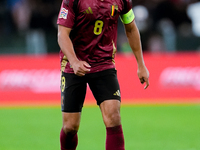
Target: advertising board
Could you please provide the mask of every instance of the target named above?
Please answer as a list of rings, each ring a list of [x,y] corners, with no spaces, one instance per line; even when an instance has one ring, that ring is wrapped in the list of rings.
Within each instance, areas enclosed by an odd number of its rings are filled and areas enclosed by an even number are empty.
[[[150,74],[150,85],[148,89],[144,90],[144,85],[140,84],[137,74],[137,64],[133,54],[117,54],[115,59],[117,72],[121,90],[122,102],[124,104],[136,103],[140,104],[147,103],[200,103],[200,54],[196,53],[175,53],[155,54],[145,53],[144,56],[145,63],[149,70]],[[35,105],[42,104],[47,105],[60,104],[60,74],[59,55],[43,55],[39,56],[23,55],[2,55],[0,58],[0,105]],[[86,104],[94,104],[96,103],[92,94],[88,86],[87,91]]]

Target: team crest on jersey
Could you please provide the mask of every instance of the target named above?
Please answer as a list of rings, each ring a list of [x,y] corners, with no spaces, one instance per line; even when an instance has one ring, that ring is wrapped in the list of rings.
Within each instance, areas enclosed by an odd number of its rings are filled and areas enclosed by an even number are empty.
[[[117,13],[118,9],[118,5],[111,5],[111,16],[114,17]]]
[[[62,7],[59,18],[67,19],[68,11],[67,9],[63,8]]]

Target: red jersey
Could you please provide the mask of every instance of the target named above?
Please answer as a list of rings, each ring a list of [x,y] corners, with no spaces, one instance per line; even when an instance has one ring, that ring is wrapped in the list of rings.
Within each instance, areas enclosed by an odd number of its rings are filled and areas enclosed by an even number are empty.
[[[63,0],[57,22],[57,24],[67,27],[72,29],[70,34],[70,38],[73,44],[76,55],[79,60],[83,60],[90,64],[91,69],[90,73],[101,71],[106,69],[115,68],[114,57],[116,52],[117,32],[117,27],[119,15],[126,14],[132,7],[131,0],[79,0],[75,9],[73,6],[74,0]],[[61,70],[68,73],[73,73],[73,69],[71,68],[66,56],[65,57],[61,50],[60,52]]]

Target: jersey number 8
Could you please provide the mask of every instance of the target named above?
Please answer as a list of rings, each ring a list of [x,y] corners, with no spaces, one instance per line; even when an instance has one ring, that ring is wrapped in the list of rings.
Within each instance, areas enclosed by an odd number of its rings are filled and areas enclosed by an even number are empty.
[[[64,92],[65,86],[65,79],[64,75],[61,79],[61,91]]]
[[[96,35],[100,35],[102,31],[103,25],[103,21],[99,20],[96,20],[94,28],[94,34]]]

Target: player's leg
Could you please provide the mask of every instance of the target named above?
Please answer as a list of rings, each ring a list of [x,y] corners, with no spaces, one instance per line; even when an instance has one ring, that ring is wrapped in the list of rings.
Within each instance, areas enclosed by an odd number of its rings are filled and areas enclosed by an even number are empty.
[[[78,113],[70,113],[62,112],[63,122],[63,126],[60,133],[60,138],[61,150],[75,150],[77,146],[78,142],[78,138],[77,134],[80,122],[80,115],[79,111]]]
[[[80,77],[75,75],[76,74],[70,74],[62,73],[61,82],[61,103],[62,111],[63,125],[60,134],[60,138],[61,150],[75,150],[77,146],[78,142],[77,132],[78,132],[80,121],[81,116],[81,112],[83,105],[85,97],[86,91],[86,83],[84,77]]]
[[[102,114],[105,126],[106,126],[106,150],[123,150],[125,149],[124,144],[124,137],[121,123],[120,110],[120,101],[118,100],[106,100],[100,104],[100,107]]]
[[[97,101],[97,103],[100,107],[106,128],[107,133],[106,138],[106,150],[124,150],[124,138],[122,129],[121,125],[120,108],[120,103],[121,99],[119,86],[115,69],[110,69],[91,75],[90,81],[88,82],[91,89]]]
[[[121,125],[120,109],[120,101],[118,100],[106,100],[100,104],[100,108],[102,113],[103,120],[106,127],[112,127]]]

